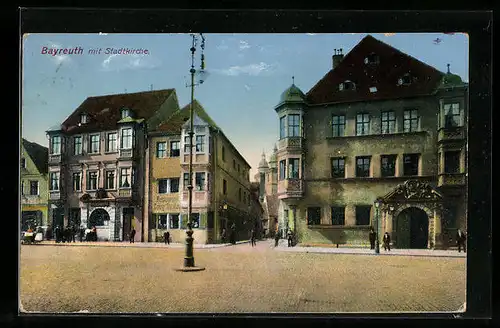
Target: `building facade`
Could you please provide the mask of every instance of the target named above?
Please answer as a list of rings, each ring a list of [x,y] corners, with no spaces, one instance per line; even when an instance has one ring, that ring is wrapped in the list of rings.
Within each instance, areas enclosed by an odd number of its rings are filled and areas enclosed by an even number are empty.
[[[206,112],[198,101],[194,101],[193,106],[194,114],[193,161],[192,182],[193,186],[192,201],[193,238],[195,243],[201,244],[221,242],[222,229],[229,231],[234,224],[237,240],[247,239],[253,223],[256,219],[252,207],[249,176],[250,166]],[[189,182],[189,135],[190,123],[189,118],[190,104],[174,114],[149,134],[149,173],[149,185],[147,201],[150,211],[148,222],[149,226],[149,241],[162,241],[164,232],[169,230],[172,242],[184,242],[186,237],[189,195],[188,188]]]
[[[329,243],[368,246],[368,232],[373,227],[380,236],[385,232],[390,232],[395,248],[445,248],[458,227],[466,228],[466,146],[467,98],[468,86],[456,75],[441,72],[368,35],[345,56],[340,51],[332,57],[332,68],[306,95],[294,84],[283,93],[275,110],[278,114],[280,135],[277,152],[278,173],[277,196],[279,200],[279,225],[285,231],[290,229],[296,233],[299,242],[303,244]]]
[[[276,145],[275,145],[268,163],[266,159],[265,153],[262,154],[262,158],[259,164],[258,171],[255,178],[259,186],[259,200],[264,212],[263,225],[266,237],[273,237],[278,231],[278,207],[277,186],[278,182],[277,159],[277,154],[278,150]]]
[[[46,228],[50,223],[48,219],[48,168],[47,164],[48,158],[48,149],[36,143],[30,142],[21,138],[20,180],[21,179],[20,191],[21,205],[21,231],[25,231],[30,227],[34,229],[39,226]]]
[[[101,96],[87,98],[61,125],[47,131],[49,138],[49,216],[54,226],[73,226],[96,227],[98,240],[111,241],[128,240],[131,229],[136,229],[135,240],[142,241],[145,235],[143,222],[144,212],[144,193],[147,139],[148,129],[153,129],[178,109],[175,89]]]

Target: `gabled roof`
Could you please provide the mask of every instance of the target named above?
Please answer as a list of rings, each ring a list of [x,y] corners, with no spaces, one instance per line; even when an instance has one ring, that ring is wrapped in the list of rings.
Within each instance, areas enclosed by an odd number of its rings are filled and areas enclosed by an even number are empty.
[[[419,96],[432,94],[440,82],[444,74],[436,69],[402,52],[395,48],[368,35],[359,42],[342,60],[336,67],[328,72],[306,95],[309,104],[313,105],[342,102],[366,101]],[[398,85],[398,80],[408,73],[416,78],[410,85]],[[339,84],[348,80],[355,82],[355,90],[339,90]],[[373,53],[379,57],[379,64],[365,64],[364,59]],[[371,92],[370,87],[376,87],[377,92]]]
[[[107,95],[103,96],[89,97],[62,123],[63,131],[70,134],[99,131],[118,129],[118,122],[121,118],[121,114],[120,110],[125,107],[131,109],[134,113],[134,117],[138,119],[150,119],[165,102],[175,91],[174,89],[159,90],[133,93]],[[80,114],[86,113],[88,117],[88,122],[79,126],[80,120]]]
[[[41,174],[45,174],[48,173],[48,148],[33,142],[30,142],[23,138],[22,139],[22,145],[28,155],[34,163],[36,167]]]
[[[156,131],[169,133],[176,134],[180,134],[184,123],[188,121],[190,116],[190,104],[188,104],[176,112],[171,115],[165,122],[160,124],[155,130]],[[209,125],[214,128],[219,129],[215,123],[206,112],[201,104],[195,99],[193,102],[194,115],[195,114]]]

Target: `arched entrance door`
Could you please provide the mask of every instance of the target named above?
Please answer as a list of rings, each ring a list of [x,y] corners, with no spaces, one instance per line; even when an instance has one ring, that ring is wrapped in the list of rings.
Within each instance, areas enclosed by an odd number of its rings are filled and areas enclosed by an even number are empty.
[[[107,211],[101,208],[98,208],[93,211],[90,216],[88,222],[88,227],[90,228],[100,226],[106,226],[105,221],[109,221],[110,219],[109,215]]]
[[[428,244],[428,237],[429,219],[425,211],[416,207],[410,207],[403,210],[397,217],[397,248],[426,249]]]

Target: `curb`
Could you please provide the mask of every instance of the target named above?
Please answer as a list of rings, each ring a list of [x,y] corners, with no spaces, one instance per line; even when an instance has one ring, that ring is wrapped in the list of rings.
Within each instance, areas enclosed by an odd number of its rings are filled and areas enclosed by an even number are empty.
[[[286,252],[306,253],[329,254],[352,255],[378,256],[401,256],[424,257],[437,257],[460,258],[466,258],[466,253],[462,253],[465,255],[457,254],[442,254],[430,253],[426,254],[422,253],[418,254],[418,253],[385,252],[378,253],[372,252],[341,251],[341,252],[336,251],[332,251],[329,249],[320,250],[318,249],[308,250],[303,248],[301,249],[296,248],[293,250],[287,248],[289,247],[278,246],[276,250]]]

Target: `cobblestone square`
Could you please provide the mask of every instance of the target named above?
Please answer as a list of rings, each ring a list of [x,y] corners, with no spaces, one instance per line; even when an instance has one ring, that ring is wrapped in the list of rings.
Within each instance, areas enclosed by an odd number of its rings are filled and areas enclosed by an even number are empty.
[[[159,247],[151,248],[129,247],[106,247],[34,245],[21,247],[20,282],[20,295],[23,310],[39,312],[72,312],[85,311],[103,313],[136,312],[196,312],[389,312],[425,312],[458,311],[465,302],[466,258],[411,256],[384,256],[341,254],[318,254],[298,252],[283,252],[272,249],[270,241],[260,241],[254,249],[248,244],[207,249],[195,249],[195,264],[206,267],[205,271],[184,273],[173,270],[183,265],[184,249],[177,247]]]

